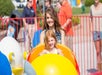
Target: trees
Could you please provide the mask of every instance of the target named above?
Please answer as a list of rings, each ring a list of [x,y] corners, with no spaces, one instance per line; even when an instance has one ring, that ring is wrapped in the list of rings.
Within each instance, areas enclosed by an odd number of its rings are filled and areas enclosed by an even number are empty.
[[[11,1],[12,0],[0,0],[0,16],[9,15],[11,14],[12,10],[14,10],[14,6]]]
[[[85,0],[85,6],[91,6],[94,2],[94,0]]]
[[[85,0],[85,6],[92,6],[90,5],[94,4],[94,0]],[[102,0],[99,1],[102,2]]]

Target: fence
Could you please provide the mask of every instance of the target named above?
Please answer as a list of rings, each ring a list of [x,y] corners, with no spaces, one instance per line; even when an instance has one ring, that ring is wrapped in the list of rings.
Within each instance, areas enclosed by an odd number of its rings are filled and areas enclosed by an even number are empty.
[[[74,22],[73,25],[74,23],[73,28],[73,33],[74,31],[73,40],[73,51],[76,57],[77,61],[78,62],[81,74],[82,75],[90,75],[91,72],[96,70],[96,63],[97,65],[96,56],[96,52],[94,43],[92,35],[92,31],[94,28],[95,27],[91,26],[90,21],[90,16],[73,16],[73,17],[78,19],[77,25],[76,26]],[[10,19],[8,18],[9,19],[4,19],[0,18],[0,40],[4,37],[6,36],[7,29],[9,22]],[[23,34],[24,29],[23,25],[22,20],[23,19],[19,18],[20,22],[20,31],[18,26],[17,29],[17,31],[18,29],[17,34],[19,34],[14,36],[18,36],[17,39],[20,43],[23,50],[25,45],[24,43],[24,39]],[[94,19],[94,24],[97,24],[97,28],[99,28],[99,31],[101,26],[100,25],[101,20],[99,19],[102,18],[102,17],[93,17]],[[43,19],[42,18],[38,18],[37,20],[38,22],[37,21],[38,25],[37,23],[37,29],[40,29],[40,27],[43,23]],[[95,21],[98,20],[98,22]]]

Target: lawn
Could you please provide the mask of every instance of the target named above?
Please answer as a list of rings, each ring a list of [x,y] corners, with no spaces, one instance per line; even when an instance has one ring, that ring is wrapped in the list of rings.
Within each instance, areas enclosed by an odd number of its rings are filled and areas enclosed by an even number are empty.
[[[73,14],[73,15],[86,14],[88,14],[90,10],[90,8],[89,7],[85,7],[85,11],[86,12],[82,13],[82,8],[74,7],[72,8]]]
[[[89,7],[85,7],[85,11],[86,12],[82,13],[82,9],[77,7],[73,7],[72,10],[73,11],[73,15],[86,14],[90,13],[89,12],[90,7],[89,9]],[[0,29],[2,29],[1,22],[0,23]],[[22,12],[22,9],[17,10],[20,12]],[[2,27],[5,29],[6,26]]]
[[[72,7],[73,15],[85,14],[89,13],[89,9],[91,9],[89,7],[85,7],[85,11],[86,12],[82,13],[82,9],[77,7],[73,7],[73,9]],[[22,9],[18,9],[19,12],[22,12]]]

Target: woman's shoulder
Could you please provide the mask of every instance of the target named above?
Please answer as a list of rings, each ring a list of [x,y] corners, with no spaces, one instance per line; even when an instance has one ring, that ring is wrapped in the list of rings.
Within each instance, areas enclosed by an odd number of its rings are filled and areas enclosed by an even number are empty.
[[[102,6],[102,3],[99,4]]]
[[[94,7],[94,4],[93,4],[89,7],[92,8]]]
[[[60,29],[62,30],[60,30],[61,34],[65,34],[64,30]]]
[[[24,10],[27,10],[29,8],[26,6],[25,5]]]
[[[43,30],[41,33],[41,34],[45,34],[46,30]]]
[[[42,33],[45,33],[46,31],[47,30],[42,30]]]
[[[40,35],[40,43],[44,43],[45,31],[46,30],[43,30]]]

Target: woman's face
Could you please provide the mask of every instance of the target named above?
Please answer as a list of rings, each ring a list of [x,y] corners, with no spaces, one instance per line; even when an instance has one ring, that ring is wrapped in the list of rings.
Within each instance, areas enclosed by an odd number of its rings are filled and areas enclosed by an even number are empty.
[[[28,3],[31,8],[33,5],[33,0],[29,0]]]
[[[48,37],[48,44],[50,49],[53,49],[55,46],[56,41],[55,40],[53,37]]]
[[[99,3],[99,0],[93,0],[96,2],[94,3]]]
[[[61,8],[61,4],[58,2],[57,2],[56,6],[59,10]]]
[[[54,27],[54,21],[51,16],[50,14],[46,13],[46,21],[49,27],[50,28]]]
[[[48,0],[45,0],[45,6],[47,6],[47,8],[50,4]]]
[[[62,6],[63,1],[64,0],[59,0],[59,2]]]

